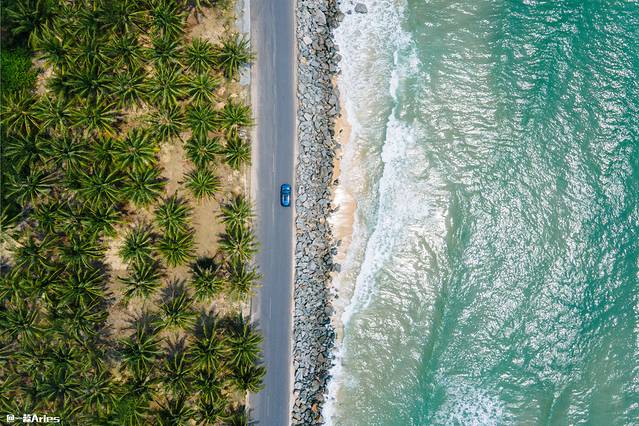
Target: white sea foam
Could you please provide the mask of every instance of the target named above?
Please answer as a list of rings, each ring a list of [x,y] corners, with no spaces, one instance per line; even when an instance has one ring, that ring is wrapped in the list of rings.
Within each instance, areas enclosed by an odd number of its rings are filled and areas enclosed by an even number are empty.
[[[396,103],[402,80],[416,72],[419,62],[416,54],[410,52],[412,39],[400,28],[404,5],[395,1],[369,3],[369,13],[365,16],[354,14],[347,17],[335,35],[343,57],[341,64],[342,75],[339,81],[340,91],[353,130],[342,163],[341,185],[356,185],[366,178],[369,171],[360,169],[354,161],[355,151],[365,145],[366,138],[378,136],[383,144],[381,155],[383,171],[377,187],[378,199],[376,219],[370,229],[356,219],[353,228],[354,238],[342,270],[332,284],[337,288],[346,285],[353,285],[353,277],[344,275],[358,266],[352,296],[347,305],[342,307],[341,321],[345,329],[344,339],[348,338],[346,327],[353,315],[368,306],[375,293],[375,278],[405,233],[407,224],[430,223],[427,227],[436,239],[445,233],[444,212],[427,201],[431,195],[424,187],[410,184],[415,180],[410,164],[425,164],[426,160],[418,145],[418,134],[414,126],[400,120],[395,106],[385,124],[385,134],[373,135],[361,123],[371,111],[364,109],[365,100],[379,98],[379,94],[384,92]],[[354,378],[344,373],[342,362],[346,347],[339,342],[335,352],[336,361],[331,373],[332,379],[329,384],[327,401],[323,413],[328,425],[333,424],[339,392],[343,386],[352,387]],[[435,187],[440,183],[437,174],[433,173],[428,177]]]

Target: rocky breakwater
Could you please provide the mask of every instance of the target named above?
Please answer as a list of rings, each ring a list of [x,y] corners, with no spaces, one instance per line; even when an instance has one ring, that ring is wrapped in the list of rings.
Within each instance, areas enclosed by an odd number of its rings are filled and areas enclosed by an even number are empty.
[[[328,219],[331,212],[331,189],[333,174],[333,159],[335,155],[334,126],[335,119],[339,113],[339,97],[333,82],[339,57],[332,39],[332,31],[343,18],[334,0],[297,0],[297,23],[298,57],[298,163],[296,173],[296,255],[293,363],[294,371],[292,425],[311,425],[324,423],[321,412],[328,379],[328,372],[332,364],[331,355],[335,334],[331,324],[331,293],[329,289],[331,274],[338,266],[333,263],[332,257],[336,252]]]

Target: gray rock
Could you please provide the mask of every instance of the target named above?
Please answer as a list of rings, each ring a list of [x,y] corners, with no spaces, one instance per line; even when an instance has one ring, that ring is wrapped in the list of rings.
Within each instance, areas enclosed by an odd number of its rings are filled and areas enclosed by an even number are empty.
[[[354,11],[357,13],[364,14],[368,12],[366,5],[362,3],[357,3],[355,6]]]

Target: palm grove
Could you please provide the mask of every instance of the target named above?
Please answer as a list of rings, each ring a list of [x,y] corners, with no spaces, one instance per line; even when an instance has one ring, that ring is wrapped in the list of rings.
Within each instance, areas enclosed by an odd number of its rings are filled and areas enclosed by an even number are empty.
[[[196,258],[194,231],[190,224],[194,203],[219,196],[223,186],[218,173],[223,164],[240,171],[250,162],[250,148],[243,129],[251,125],[250,108],[239,101],[226,99],[222,108],[216,89],[237,79],[239,70],[253,58],[246,40],[228,33],[218,44],[187,36],[186,21],[190,13],[201,14],[204,1],[156,0],[24,0],[3,2],[3,39],[24,43],[44,65],[44,89],[29,87],[2,94],[2,240],[3,248],[0,317],[0,411],[8,413],[40,412],[58,415],[68,424],[248,424],[243,403],[247,392],[258,392],[265,372],[259,364],[261,336],[239,313],[221,316],[201,306],[219,296],[238,301],[245,300],[259,277],[251,264],[256,249],[250,202],[241,194],[227,194],[218,215],[226,230],[219,237],[218,254],[211,258]],[[166,191],[158,154],[165,144],[181,144],[192,166],[180,182],[186,197]],[[115,335],[108,321],[111,309],[136,301],[144,308],[128,322],[126,335]],[[116,238],[123,240],[117,254],[126,266],[126,274],[115,274],[104,260],[109,244]],[[189,280],[168,280],[170,270],[189,265]],[[148,221],[138,211],[148,211]]]

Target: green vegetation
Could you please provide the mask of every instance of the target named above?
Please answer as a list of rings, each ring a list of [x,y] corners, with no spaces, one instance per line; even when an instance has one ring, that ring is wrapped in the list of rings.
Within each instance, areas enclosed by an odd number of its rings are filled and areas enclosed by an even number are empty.
[[[245,129],[252,124],[249,106],[228,98],[240,69],[253,58],[247,41],[231,33],[217,43],[188,35],[187,16],[229,2],[165,0],[104,0],[74,2],[53,0],[2,0],[2,75],[0,219],[0,411],[10,413],[37,412],[60,416],[65,424],[143,425],[148,424],[249,424],[245,395],[260,390],[265,372],[261,364],[259,332],[238,312],[260,277],[251,265],[257,246],[252,227],[253,214],[249,200],[240,194],[225,194],[228,186],[219,176],[237,175],[251,160]],[[219,241],[219,253],[206,258],[192,220],[198,205],[219,198],[219,220],[226,228]],[[179,145],[183,145],[187,169],[176,178],[163,169],[160,153]]]

